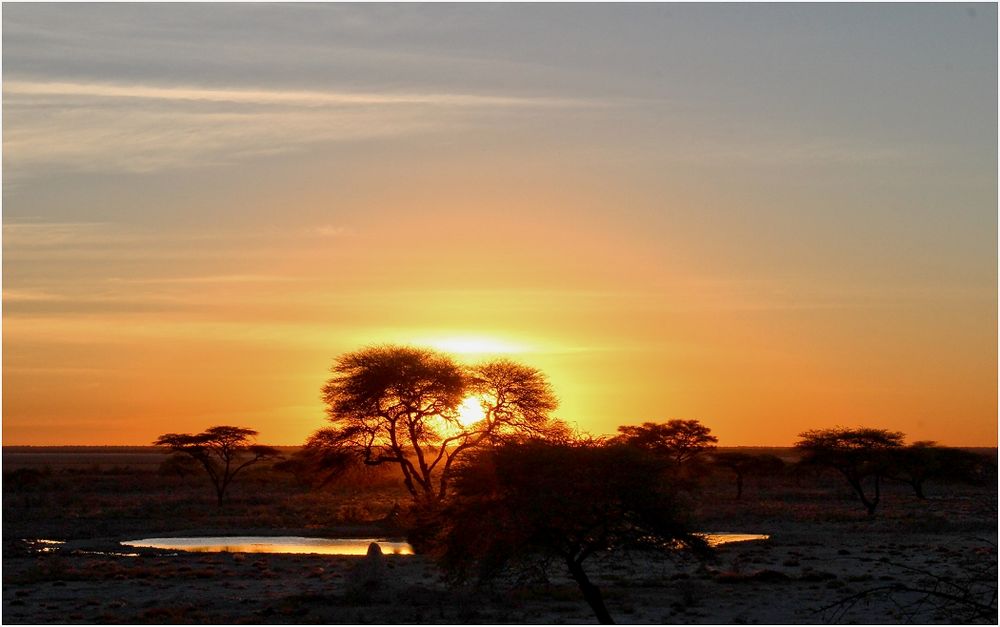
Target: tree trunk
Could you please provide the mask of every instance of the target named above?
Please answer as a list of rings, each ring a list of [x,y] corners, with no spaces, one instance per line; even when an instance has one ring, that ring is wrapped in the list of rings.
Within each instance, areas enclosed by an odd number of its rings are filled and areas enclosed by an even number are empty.
[[[615,624],[609,613],[605,605],[599,588],[591,583],[585,572],[580,564],[571,558],[567,558],[567,564],[572,577],[577,583],[585,599],[592,609],[600,624]]]
[[[849,478],[849,483],[855,491],[866,510],[867,516],[874,519],[876,509],[879,499],[879,486],[877,477],[876,476],[875,493],[875,499],[869,500],[865,494],[862,479]]]
[[[416,502],[419,498],[419,496],[411,476],[411,473],[405,462],[401,460],[398,463],[402,471],[404,478],[404,484]]]
[[[868,499],[865,494],[860,480],[857,485],[857,490],[866,509],[868,518],[875,518],[875,512],[880,500],[880,476],[876,474],[874,478],[874,496],[872,499]]]

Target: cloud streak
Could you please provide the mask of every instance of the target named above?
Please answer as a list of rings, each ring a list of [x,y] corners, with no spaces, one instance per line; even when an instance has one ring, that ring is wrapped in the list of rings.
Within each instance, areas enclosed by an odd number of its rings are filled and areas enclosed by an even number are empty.
[[[109,229],[110,224],[98,222],[30,222],[14,223],[8,222],[3,225],[3,243],[6,251],[13,248],[61,246],[68,244],[105,244],[115,241],[122,241],[123,234]],[[125,239],[132,239],[129,235]]]
[[[464,93],[412,93],[245,89],[215,89],[187,86],[162,86],[97,83],[55,82],[14,80],[3,83],[4,97],[25,96],[41,96],[138,99],[165,101],[284,105],[309,107],[324,106],[391,105],[423,105],[453,107],[567,107],[595,106],[595,101],[564,98],[501,96]]]
[[[497,114],[510,115],[533,111],[601,106],[601,102],[580,99],[464,93],[400,93],[396,92],[213,88],[195,86],[16,80],[5,81],[3,89],[5,111],[4,144],[8,181],[43,175],[55,169],[90,172],[151,172],[168,169],[230,164],[252,157],[293,152],[324,143],[368,140],[453,130],[480,124],[480,116],[493,121]]]

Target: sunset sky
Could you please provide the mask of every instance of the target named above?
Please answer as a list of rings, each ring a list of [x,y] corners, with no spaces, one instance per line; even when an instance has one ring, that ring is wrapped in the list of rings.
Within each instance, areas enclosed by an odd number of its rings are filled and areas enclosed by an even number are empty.
[[[335,356],[374,343],[411,343],[453,351],[464,361],[502,354],[544,370],[561,401],[558,416],[593,434],[613,433],[617,425],[678,418],[701,420],[726,445],[791,445],[804,429],[864,424],[953,445],[997,445],[997,5],[887,5],[103,4],[4,4],[3,12],[3,444],[148,444],[160,434],[230,423],[257,428],[264,443],[297,444],[325,423],[319,392]]]

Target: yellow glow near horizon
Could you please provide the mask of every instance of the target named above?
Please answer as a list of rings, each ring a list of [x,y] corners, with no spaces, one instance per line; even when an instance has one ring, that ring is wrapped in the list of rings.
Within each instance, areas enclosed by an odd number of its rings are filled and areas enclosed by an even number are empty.
[[[481,336],[452,336],[448,337],[427,338],[415,340],[414,344],[426,346],[449,353],[466,355],[514,354],[528,352],[528,347],[497,338]]]
[[[485,418],[485,412],[483,408],[481,398],[474,396],[470,396],[465,398],[458,408],[458,420],[464,426],[468,426],[481,421]]]

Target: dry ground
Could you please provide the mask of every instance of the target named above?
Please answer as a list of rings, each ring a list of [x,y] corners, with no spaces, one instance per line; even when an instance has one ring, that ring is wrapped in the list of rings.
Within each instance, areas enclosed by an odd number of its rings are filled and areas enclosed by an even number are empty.
[[[203,477],[162,477],[155,472],[161,457],[147,450],[122,452],[63,450],[49,456],[4,450],[3,619],[4,623],[594,623],[575,586],[554,567],[546,582],[536,577],[498,584],[487,590],[456,589],[446,584],[433,564],[421,556],[385,556],[385,574],[377,587],[361,586],[352,572],[364,558],[295,555],[179,554],[145,551],[137,558],[94,553],[120,550],[118,540],[169,534],[282,535],[372,535],[385,531],[370,522],[384,516],[396,500],[405,501],[391,477],[368,476],[321,490],[298,484],[292,476],[267,469],[256,470],[234,487],[232,502],[218,509]],[[951,593],[968,588],[995,607],[996,582],[997,494],[995,488],[932,484],[927,502],[912,497],[904,486],[889,487],[878,519],[870,522],[834,476],[791,475],[748,483],[744,498],[737,502],[725,474],[707,478],[696,514],[703,530],[771,533],[771,541],[721,546],[712,562],[700,563],[682,555],[631,554],[596,558],[591,568],[618,623],[837,623],[972,622],[976,617],[959,613],[968,605],[948,605],[940,595],[915,606],[925,595],[889,591],[896,586]],[[69,541],[59,551],[34,554],[22,540],[44,538]],[[20,467],[49,468],[36,484],[20,485],[8,474]],[[885,591],[838,606],[832,605],[878,587]],[[978,622],[996,623],[996,609],[989,618]]]

